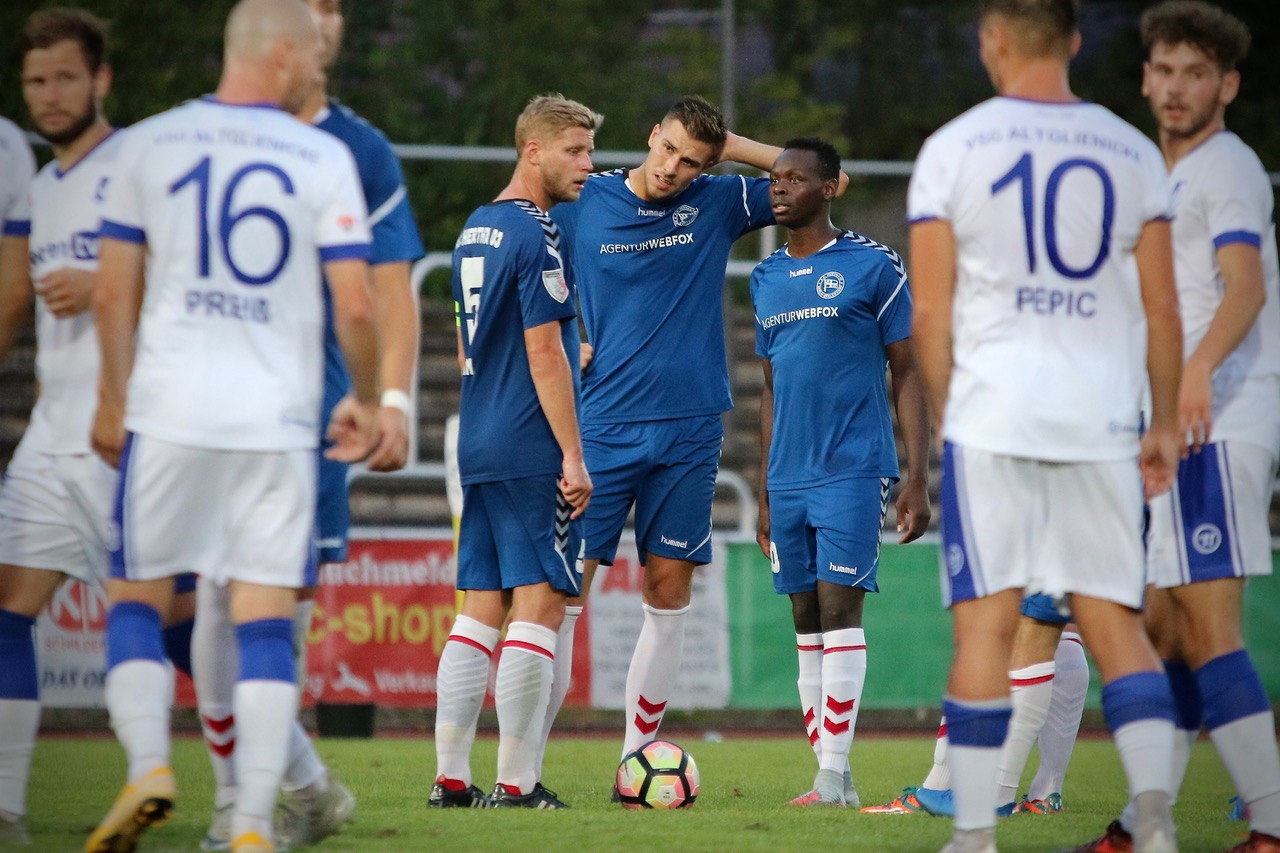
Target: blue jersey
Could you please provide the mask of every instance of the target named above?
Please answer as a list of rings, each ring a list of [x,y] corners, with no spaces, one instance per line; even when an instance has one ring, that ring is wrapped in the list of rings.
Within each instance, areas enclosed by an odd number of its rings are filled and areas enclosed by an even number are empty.
[[[732,407],[726,361],[722,299],[726,265],[732,245],[742,234],[774,223],[768,196],[768,179],[703,174],[675,198],[654,204],[641,200],[628,186],[626,169],[591,175],[578,202],[554,209],[571,251],[571,271],[578,287],[586,334],[595,352],[582,381],[582,423],[634,422],[718,414]]]
[[[482,206],[469,217],[453,251],[452,289],[465,358],[461,390],[458,461],[461,483],[468,484],[560,473],[563,455],[541,407],[531,375],[524,338],[524,330],[560,320],[563,345],[571,367],[579,363],[579,342],[573,289],[562,266],[560,232],[549,216],[528,200],[506,200]]]
[[[348,108],[331,98],[326,112],[315,125],[343,141],[353,154],[369,214],[368,225],[372,235],[370,265],[417,260],[424,252],[408,199],[401,166],[384,134]],[[331,297],[327,285],[325,289],[325,384],[321,423],[326,426],[333,408],[350,390],[350,380],[334,327]]]
[[[773,430],[766,478],[770,490],[797,489],[852,477],[898,477],[899,469],[885,381],[885,346],[910,337],[912,306],[904,263],[893,249],[848,231],[806,259],[792,258],[784,247],[766,258],[754,271],[749,285],[756,316],[756,353],[771,362],[774,380]]]

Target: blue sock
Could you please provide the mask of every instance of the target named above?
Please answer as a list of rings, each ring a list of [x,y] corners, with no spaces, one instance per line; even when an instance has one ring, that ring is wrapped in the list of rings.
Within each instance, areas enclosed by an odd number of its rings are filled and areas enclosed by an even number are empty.
[[[11,611],[0,609],[0,663],[0,699],[39,700],[39,681],[34,633],[35,619]]]
[[[1117,679],[1102,687],[1102,709],[1109,728],[1112,732],[1129,723],[1147,719],[1160,719],[1175,723],[1175,706],[1169,679],[1164,673],[1151,671],[1134,673]]]
[[[191,676],[191,642],[194,624],[194,619],[189,619],[182,622],[176,623],[165,628],[163,632],[163,642],[166,655],[176,668],[187,675]]]
[[[1184,661],[1166,660],[1164,666],[1175,704],[1175,726],[1179,729],[1191,732],[1198,732],[1203,722],[1204,712],[1199,686],[1195,676],[1189,666]]]
[[[235,628],[238,643],[240,664],[239,680],[276,680],[294,683],[296,679],[296,669],[293,648],[293,623],[291,619],[264,619],[239,625]]]
[[[947,721],[948,737],[951,744],[959,746],[986,747],[1001,747],[1005,739],[1012,712],[1012,706],[1006,703],[1001,707],[983,707],[948,699],[944,701],[943,712]]]
[[[1204,703],[1206,725],[1210,731],[1253,714],[1270,712],[1271,705],[1258,675],[1246,650],[1241,649],[1213,659],[1196,671],[1196,678]]]
[[[108,669],[126,661],[136,659],[152,660],[163,663],[165,659],[160,615],[154,608],[145,603],[133,601],[122,601],[111,607],[107,614],[106,633],[106,659]]]

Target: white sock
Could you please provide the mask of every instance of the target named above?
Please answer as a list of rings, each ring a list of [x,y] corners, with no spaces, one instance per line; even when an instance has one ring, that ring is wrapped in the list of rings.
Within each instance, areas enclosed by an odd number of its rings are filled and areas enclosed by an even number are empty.
[[[192,674],[197,696],[202,729],[215,780],[215,806],[221,808],[234,803],[236,796],[234,757],[237,736],[234,712],[234,690],[239,671],[238,646],[234,627],[229,614],[230,586],[219,586],[203,576],[197,581],[196,612],[192,638]]]
[[[1210,736],[1240,795],[1249,807],[1250,829],[1280,837],[1280,758],[1275,737],[1273,712],[1262,712],[1243,717],[1210,730]]]
[[[1173,739],[1173,723],[1167,720],[1156,718],[1144,718],[1121,726],[1112,733],[1129,783],[1129,797],[1131,801],[1139,794],[1150,791],[1160,792],[1172,797],[1170,786]]]
[[[25,815],[30,763],[38,732],[41,714],[41,705],[39,699],[0,699],[0,811],[18,817]]]
[[[797,685],[807,738],[821,767],[822,749],[818,731],[820,725],[819,712],[822,702],[822,683],[823,639],[821,633],[807,634],[796,633],[798,665]]]
[[[955,830],[981,829],[994,826],[996,781],[1001,751],[998,747],[963,746],[952,743],[948,748],[947,761],[951,768],[951,776],[959,783],[952,787],[955,809]]]
[[[301,723],[295,719],[290,731],[286,765],[281,786],[282,790],[292,792],[319,785],[323,789],[327,780],[327,769],[317,752],[313,741]]]
[[[551,689],[557,634],[547,627],[527,622],[511,622],[508,627],[499,661],[495,686],[495,700],[499,729],[499,742],[496,780],[514,793],[529,794],[536,783],[536,758]]]
[[[500,631],[467,616],[458,615],[441,654],[437,675],[437,706],[435,728],[435,743],[437,763],[436,776],[472,785],[470,755],[479,716],[487,688],[492,655],[498,641]]]
[[[681,660],[688,606],[677,610],[660,610],[643,603],[644,620],[628,672],[625,690],[625,732],[622,756],[655,738],[674,686]]]
[[[108,671],[105,682],[105,698],[113,729],[126,754],[128,765],[128,782],[132,784],[155,769],[168,766],[170,754],[169,718],[173,692],[172,670],[168,665],[152,659],[133,658],[114,666]]]
[[[822,724],[819,730],[821,749],[820,769],[830,770],[840,774],[848,767],[848,757],[853,740],[859,703],[861,698],[867,668],[865,634],[860,627],[823,632],[822,689]]]
[[[235,769],[238,786],[232,822],[232,839],[252,830],[268,840],[273,837],[272,817],[287,758],[290,728],[297,720],[298,689],[295,683],[270,679],[251,679],[238,681],[233,692],[236,718],[253,722],[240,728],[238,745],[234,753]]]
[[[1187,730],[1174,726],[1173,747],[1171,754],[1170,790],[1172,791],[1172,801],[1176,802],[1181,786],[1189,766],[1190,757],[1194,744],[1199,736],[1199,732]]]
[[[996,804],[1005,805],[1015,801],[1021,777],[1032,748],[1047,716],[1052,696],[1055,666],[1053,660],[1010,671],[1012,712],[1007,735],[1001,750],[999,784]]]
[[[1048,714],[1038,736],[1039,762],[1036,775],[1029,788],[1028,797],[1033,800],[1043,800],[1053,793],[1062,793],[1067,769],[1077,736],[1090,682],[1090,677],[1086,655],[1078,634],[1064,631],[1055,655],[1055,675]]]
[[[565,607],[565,616],[557,635],[551,692],[535,763],[537,779],[542,780],[542,769],[546,746],[557,715],[562,706],[571,684],[574,634],[576,623],[583,610],[583,606],[575,605]]]
[[[951,785],[951,775],[947,757],[949,743],[946,718],[943,714],[940,722],[933,755],[933,765],[920,787],[934,790],[949,790]]]

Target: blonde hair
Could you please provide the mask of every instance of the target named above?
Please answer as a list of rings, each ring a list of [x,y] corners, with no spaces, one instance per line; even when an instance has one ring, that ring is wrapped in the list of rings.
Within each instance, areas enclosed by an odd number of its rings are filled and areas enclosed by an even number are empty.
[[[580,102],[568,99],[557,92],[532,97],[518,118],[515,127],[515,142],[518,155],[522,153],[526,143],[531,139],[550,140],[568,128],[580,127],[593,131],[598,130],[603,121],[603,115],[595,112]]]

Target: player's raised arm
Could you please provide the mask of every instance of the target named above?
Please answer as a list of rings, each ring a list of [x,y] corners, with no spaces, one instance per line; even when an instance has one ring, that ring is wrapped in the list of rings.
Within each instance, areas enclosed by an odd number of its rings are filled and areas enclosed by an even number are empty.
[[[777,146],[767,144],[727,131],[725,143],[717,162],[734,162],[754,167],[763,171],[769,171],[783,149]],[[840,171],[838,179],[836,197],[842,195],[848,187],[849,177],[846,172]]]
[[[100,255],[98,277],[94,292],[93,312],[102,357],[99,378],[99,397],[92,430],[92,447],[107,463],[117,468],[125,438],[124,419],[127,383],[133,367],[136,335],[144,288],[145,244],[103,237],[100,241]]]

